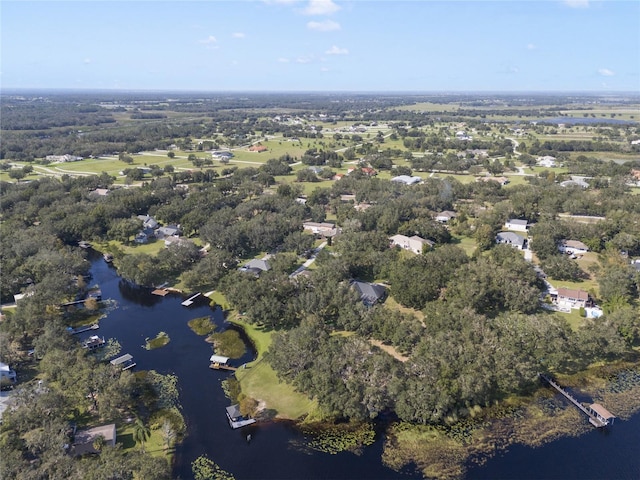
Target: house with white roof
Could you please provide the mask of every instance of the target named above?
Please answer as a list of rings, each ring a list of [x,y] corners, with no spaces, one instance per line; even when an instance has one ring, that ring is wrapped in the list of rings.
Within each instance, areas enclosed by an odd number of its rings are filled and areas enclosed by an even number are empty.
[[[409,237],[402,235],[398,234],[391,237],[390,236],[391,246],[398,246],[403,249],[411,251],[416,254],[421,254],[424,250],[425,246],[431,248],[436,244],[430,240],[426,240],[416,235]]]
[[[527,232],[530,225],[527,220],[515,219],[510,219],[505,223],[504,228],[508,230],[513,231]]]
[[[558,244],[558,249],[561,253],[565,253],[570,255],[577,254],[583,254],[589,251],[589,247],[582,242],[575,240],[563,240]]]

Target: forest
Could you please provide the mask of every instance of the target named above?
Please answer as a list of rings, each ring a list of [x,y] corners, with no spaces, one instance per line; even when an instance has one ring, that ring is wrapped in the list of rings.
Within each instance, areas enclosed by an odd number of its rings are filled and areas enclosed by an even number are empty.
[[[147,287],[168,283],[192,291],[219,290],[247,322],[266,327],[274,341],[265,358],[281,379],[317,401],[326,419],[333,421],[362,421],[390,412],[408,423],[437,425],[466,417],[475,406],[484,406],[538,389],[537,372],[576,373],[596,362],[636,361],[640,337],[640,271],[629,261],[640,256],[640,202],[627,180],[640,161],[612,162],[593,156],[566,156],[564,171],[534,170],[517,186],[478,181],[465,182],[453,172],[468,174],[471,168],[498,174],[526,167],[513,152],[513,143],[505,137],[479,140],[473,147],[490,151],[490,161],[457,155],[470,147],[450,137],[456,125],[442,125],[439,135],[411,122],[416,113],[406,112],[406,118],[388,128],[397,140],[359,138],[339,150],[325,145],[306,148],[300,158],[271,156],[258,165],[203,165],[190,171],[161,170],[156,176],[144,175],[131,187],[112,175],[43,177],[0,184],[1,302],[10,304],[18,293],[26,294],[17,308],[3,312],[0,336],[3,363],[25,363],[28,350],[38,359],[36,376],[47,379],[47,392],[37,392],[37,382],[20,387],[16,409],[4,413],[0,434],[4,471],[12,478],[82,477],[84,462],[92,462],[96,478],[116,467],[135,473],[136,478],[169,478],[169,465],[154,460],[142,450],[125,454],[117,451],[76,462],[53,447],[67,435],[67,420],[88,411],[96,418],[108,419],[126,412],[148,425],[156,420],[147,413],[171,396],[161,379],[117,371],[84,351],[63,332],[71,319],[59,305],[84,292],[89,263],[77,242],[90,241],[112,253],[118,273],[130,284]],[[214,106],[206,99],[180,98],[168,108],[135,107],[136,123],[124,129],[114,117],[119,111],[72,105],[79,98],[69,94],[32,111],[19,101],[3,103],[2,128],[10,131],[2,147],[2,159],[33,161],[52,153],[99,154],[124,151],[130,153],[180,143],[185,152],[199,153],[195,137],[226,145],[235,130],[240,138],[267,130],[284,136],[305,133],[266,119],[269,108],[300,110],[317,117],[364,118],[379,110],[378,122],[399,106],[433,99],[381,97],[329,104],[319,97],[257,97],[246,113],[232,95]],[[601,318],[571,318],[548,309],[545,278],[586,284],[590,295],[603,311]],[[318,186],[305,190],[310,165],[343,171],[346,163],[393,172],[446,171],[412,186],[356,171],[336,179],[318,178]],[[143,226],[138,215],[149,215],[164,225],[179,225],[187,242],[138,253],[134,239]],[[534,224],[528,233],[535,261],[526,260],[520,250],[494,241],[507,219],[522,219]],[[557,250],[562,239],[579,240],[589,247],[594,262],[585,266]],[[573,144],[544,141],[520,146],[521,153],[591,151]],[[418,255],[390,245],[391,235],[419,236],[433,244]],[[367,306],[353,286],[355,281],[384,285],[386,300]],[[306,221],[336,223],[342,232],[329,240],[317,238],[303,229]],[[237,269],[248,260],[269,254],[270,269],[255,276]],[[171,123],[149,113],[162,110],[197,116],[198,122]],[[569,173],[592,176],[590,188],[560,186]],[[323,241],[327,242],[304,275],[292,275]],[[95,97],[92,102],[131,103],[157,99]],[[444,210],[458,213],[447,225],[434,219]],[[328,121],[315,133],[328,139]],[[396,356],[374,346],[375,341],[390,347]],[[73,362],[74,377],[60,375]],[[599,217],[598,221],[583,223],[577,216]],[[382,141],[396,141],[386,155]],[[600,152],[609,150],[594,140],[588,140]],[[110,191],[107,196],[95,196],[96,188]],[[97,128],[77,134],[79,125]]]

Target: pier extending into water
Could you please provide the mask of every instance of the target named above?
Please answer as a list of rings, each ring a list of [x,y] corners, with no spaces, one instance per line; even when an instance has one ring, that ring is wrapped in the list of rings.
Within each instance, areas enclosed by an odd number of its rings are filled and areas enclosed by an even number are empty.
[[[184,306],[191,306],[194,302],[194,300],[202,294],[199,292],[181,303]]]
[[[568,392],[546,375],[539,373],[539,377],[546,381],[550,385],[563,395],[569,401],[589,417],[589,422],[594,426],[600,428],[612,424],[616,417],[612,414],[604,407],[598,403],[594,403],[587,407],[577,400]]]

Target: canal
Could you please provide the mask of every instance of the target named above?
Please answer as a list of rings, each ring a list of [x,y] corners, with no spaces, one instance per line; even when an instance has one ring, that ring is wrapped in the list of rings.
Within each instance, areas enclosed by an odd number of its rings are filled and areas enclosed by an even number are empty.
[[[201,455],[206,455],[238,479],[369,479],[422,478],[412,469],[397,473],[381,463],[383,440],[380,434],[376,442],[358,455],[346,452],[334,455],[304,449],[305,437],[289,422],[262,423],[232,431],[227,422],[224,408],[230,404],[220,385],[231,373],[209,369],[209,360],[213,347],[190,330],[186,322],[194,318],[210,315],[219,329],[236,328],[226,323],[219,308],[213,309],[203,302],[188,308],[181,305],[182,298],[176,295],[154,296],[146,289],[134,288],[119,278],[115,269],[106,264],[98,254],[92,256],[92,283],[101,286],[103,299],[109,299],[116,305],[100,323],[100,335],[118,340],[122,346],[122,354],[131,353],[137,363],[137,370],[152,369],[164,374],[171,373],[178,377],[180,400],[189,433],[183,443],[177,446],[173,477],[185,480],[192,477],[191,462]],[[565,438],[536,449],[515,445],[504,455],[491,459],[484,466],[469,466],[468,479],[490,478],[495,479],[527,478],[570,479],[610,478],[635,480],[640,478],[640,413],[605,430],[595,430],[578,438]],[[161,331],[166,332],[171,340],[167,346],[154,350],[145,350],[145,340],[156,336]],[[254,352],[249,345],[243,358],[231,362],[238,366],[254,357]],[[248,433],[253,436],[250,444],[245,440]]]

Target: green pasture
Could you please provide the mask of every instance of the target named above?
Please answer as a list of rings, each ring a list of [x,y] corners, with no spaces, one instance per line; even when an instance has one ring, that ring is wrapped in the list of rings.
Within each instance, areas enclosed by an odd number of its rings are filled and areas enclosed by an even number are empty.
[[[317,402],[296,391],[293,386],[281,381],[268,362],[264,360],[264,354],[271,344],[271,339],[273,332],[262,327],[250,324],[234,313],[228,318],[231,322],[242,327],[254,346],[257,352],[256,360],[247,364],[247,368],[243,368],[236,371],[236,377],[240,382],[243,394],[265,403],[267,409],[273,411],[274,415],[280,418],[296,419],[309,414],[317,414],[318,407]]]

